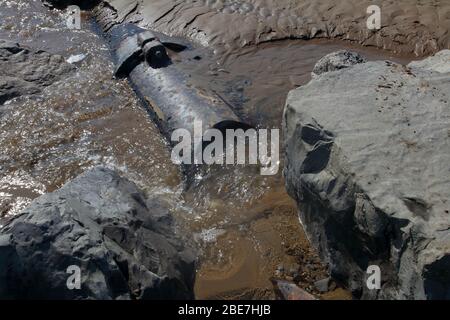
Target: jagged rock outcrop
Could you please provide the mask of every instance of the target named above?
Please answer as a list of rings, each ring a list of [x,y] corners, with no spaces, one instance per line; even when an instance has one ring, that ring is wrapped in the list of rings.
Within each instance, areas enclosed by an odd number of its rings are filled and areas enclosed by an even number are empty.
[[[312,72],[312,78],[316,77],[324,73],[338,70],[350,67],[356,64],[368,62],[365,58],[358,53],[345,50],[341,50],[336,52],[331,53],[320,59],[316,64]]]
[[[311,240],[329,266],[332,275],[337,281],[351,289],[354,295],[366,299],[450,299],[450,73],[440,73],[432,70],[447,70],[447,66],[434,66],[435,61],[441,62],[449,57],[449,52],[443,52],[420,63],[414,63],[409,67],[386,61],[370,62],[322,75],[304,86],[290,92],[285,108],[284,121],[286,156],[285,174],[288,191],[298,204],[300,217]],[[381,290],[371,290],[366,286],[367,269],[371,264],[381,267]]]
[[[32,94],[40,92],[43,88],[50,85],[56,81],[61,79],[61,77],[74,69],[74,67],[65,61],[63,57],[58,55],[53,55],[47,52],[41,50],[35,51],[31,49],[23,47],[16,43],[6,40],[0,40],[0,105],[11,99],[19,96]]]
[[[83,174],[56,191],[38,198],[18,217],[4,227],[0,232],[0,299],[193,299],[193,286],[195,274],[195,261],[193,252],[174,232],[173,222],[167,209],[156,199],[147,199],[133,183],[121,177],[115,172],[100,167]],[[66,284],[72,274],[67,272],[71,266],[78,267],[81,273],[81,289],[69,290]]]

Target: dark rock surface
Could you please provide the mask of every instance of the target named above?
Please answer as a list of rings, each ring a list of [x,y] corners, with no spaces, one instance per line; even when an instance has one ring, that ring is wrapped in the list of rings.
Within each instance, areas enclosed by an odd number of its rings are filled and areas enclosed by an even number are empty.
[[[74,69],[74,67],[66,62],[62,56],[56,55],[40,50],[34,51],[30,49],[23,47],[16,43],[5,40],[0,40],[0,105],[11,99],[19,96],[32,94],[40,92],[43,88],[50,85],[56,81],[61,79],[61,77]]]
[[[5,299],[23,298],[29,299],[193,299],[193,286],[195,274],[195,261],[193,252],[174,232],[173,222],[167,209],[155,199],[147,199],[134,184],[108,169],[97,167],[68,183],[59,190],[39,198],[0,231],[0,298]],[[71,266],[78,266],[81,272],[81,290],[69,290],[66,284],[70,274],[66,270]]]
[[[383,1],[376,3],[371,0],[243,0],[239,1],[229,0],[201,0],[197,1],[175,0],[103,0],[102,3],[111,9],[110,15],[114,17],[117,23],[128,22],[139,22],[140,26],[172,35],[188,37],[202,45],[215,47],[220,51],[276,40],[297,38],[302,39],[325,38],[355,41],[366,46],[374,46],[398,52],[411,53],[418,55],[430,54],[450,46],[449,36],[450,6],[447,1],[423,0],[419,3],[409,0]],[[382,7],[381,30],[368,30],[367,21],[370,16],[367,12],[369,7],[376,4]]]
[[[290,92],[285,108],[284,121],[286,156],[285,174],[288,191],[298,204],[300,216],[311,241],[319,250],[322,257],[329,265],[332,277],[339,283],[351,289],[354,296],[369,299],[449,299],[450,295],[450,93],[450,73],[436,72],[448,70],[443,64],[450,52],[446,51],[421,63],[414,63],[409,67],[386,61],[368,62],[338,71],[323,74],[304,86]],[[381,290],[370,290],[366,284],[368,276],[367,270],[372,264],[381,268]]]

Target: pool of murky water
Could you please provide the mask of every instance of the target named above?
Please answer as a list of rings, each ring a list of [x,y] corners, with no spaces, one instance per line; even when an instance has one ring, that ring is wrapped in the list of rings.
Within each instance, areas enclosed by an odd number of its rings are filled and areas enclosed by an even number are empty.
[[[93,22],[85,12],[82,30],[69,30],[65,27],[63,13],[57,10],[49,11],[38,1],[17,1],[0,2],[0,38],[7,38],[36,48],[63,55],[67,59],[73,55],[83,54],[86,58],[78,65],[76,71],[38,95],[13,99],[0,107],[0,213],[4,221],[18,213],[33,199],[46,192],[51,192],[90,167],[101,164],[114,168],[135,181],[150,194],[158,194],[166,198],[178,218],[181,230],[192,234],[201,251],[196,284],[197,298],[274,298],[270,277],[294,279],[309,291],[314,292],[313,282],[326,277],[326,270],[309,244],[298,220],[295,203],[286,195],[281,170],[276,176],[261,176],[256,166],[239,166],[213,167],[201,173],[190,187],[186,188],[180,168],[171,162],[169,145],[153,123],[126,81],[113,79],[113,66],[108,47],[99,34],[93,31]],[[280,128],[284,101],[289,90],[306,83],[316,61],[327,53],[349,47],[364,54],[370,59],[392,59],[406,62],[408,57],[391,57],[385,52],[325,41],[295,41],[291,40],[264,44],[217,56],[207,49],[197,48],[195,60],[179,54],[179,65],[197,85],[209,88],[234,109],[243,120],[259,128]],[[17,12],[21,13],[20,19],[14,18]],[[347,297],[345,291],[337,297]]]

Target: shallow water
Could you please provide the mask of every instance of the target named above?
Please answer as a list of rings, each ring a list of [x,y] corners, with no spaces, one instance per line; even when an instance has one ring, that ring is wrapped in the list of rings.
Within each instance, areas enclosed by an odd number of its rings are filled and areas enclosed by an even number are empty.
[[[82,30],[77,31],[66,29],[63,13],[57,10],[49,11],[41,5],[40,1],[10,1],[0,3],[0,18],[9,24],[0,24],[0,37],[9,39],[31,47],[62,55],[67,59],[73,55],[84,54],[85,58],[75,71],[62,80],[47,88],[39,95],[13,99],[0,107],[0,144],[1,148],[0,167],[0,209],[3,216],[11,216],[19,212],[34,198],[46,192],[51,192],[90,167],[102,164],[126,173],[148,191],[168,194],[168,197],[179,197],[181,182],[180,169],[170,161],[168,145],[150,119],[126,81],[113,80],[113,65],[108,48],[101,37],[91,31],[92,23],[86,14]],[[10,18],[14,12],[20,12],[23,19]]]
[[[0,24],[0,38],[9,38],[21,43],[63,55],[66,59],[75,54],[86,54],[86,58],[74,73],[35,96],[15,99],[0,107],[0,212],[4,218],[14,216],[32,200],[40,195],[54,190],[90,167],[101,164],[114,168],[135,181],[150,194],[160,194],[172,207],[184,232],[192,234],[201,251],[201,255],[196,284],[197,298],[274,298],[270,280],[273,276],[287,278],[299,275],[301,286],[314,293],[313,282],[326,277],[326,270],[309,244],[298,221],[295,203],[286,195],[281,170],[277,176],[262,177],[255,166],[212,167],[198,175],[193,185],[186,190],[180,169],[171,162],[168,142],[162,137],[126,81],[113,80],[112,73],[113,68],[108,48],[100,37],[92,31],[92,25],[87,14],[81,31],[68,30],[64,25],[64,16],[58,11],[49,12],[36,1],[10,1],[0,3],[0,16],[7,24]],[[193,83],[211,89],[231,106],[241,118],[257,127],[268,128],[280,128],[282,111],[287,93],[292,89],[309,81],[311,71],[316,61],[326,54],[350,45],[325,41],[297,41],[269,43],[247,48],[222,56],[215,56],[208,49],[196,48],[196,60],[187,53],[175,57],[184,71],[190,74]],[[393,58],[381,51],[353,47],[371,59]],[[10,18],[14,12],[23,12],[21,20]],[[402,63],[408,58],[393,57]]]

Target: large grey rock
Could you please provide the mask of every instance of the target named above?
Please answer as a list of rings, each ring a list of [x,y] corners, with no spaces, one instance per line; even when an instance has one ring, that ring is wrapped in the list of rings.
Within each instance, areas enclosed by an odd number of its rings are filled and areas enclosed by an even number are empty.
[[[31,49],[23,47],[16,43],[5,40],[0,40],[0,105],[11,99],[19,96],[32,94],[40,92],[43,88],[50,85],[75,68],[66,62],[63,57],[58,55],[53,55],[47,52],[39,50],[35,52]]]
[[[304,86],[290,92],[285,109],[284,120],[286,159],[285,175],[288,191],[298,204],[300,217],[310,238],[330,267],[331,274],[337,281],[351,289],[355,296],[364,298],[427,299],[450,299],[450,83],[450,73],[443,74],[419,68],[413,70],[395,63],[379,61],[356,65],[350,68],[324,74]],[[381,268],[382,290],[369,290],[366,284],[367,268],[371,265],[377,265]]]
[[[367,62],[365,58],[358,53],[345,50],[341,50],[329,54],[320,59],[316,64],[312,72],[312,77],[316,77],[324,73],[339,70],[350,67],[354,65]]]
[[[23,213],[0,231],[0,299],[184,299],[193,298],[193,287],[195,270],[193,253],[179,237],[175,236],[172,219],[164,205],[154,199],[147,199],[135,185],[112,171],[101,168],[96,168],[70,182],[56,192],[42,196],[33,202]],[[70,275],[66,270],[71,266],[78,266],[81,271],[81,290],[69,290],[66,283]]]

